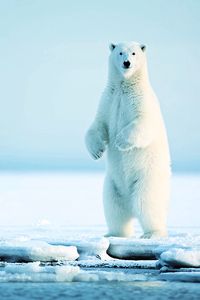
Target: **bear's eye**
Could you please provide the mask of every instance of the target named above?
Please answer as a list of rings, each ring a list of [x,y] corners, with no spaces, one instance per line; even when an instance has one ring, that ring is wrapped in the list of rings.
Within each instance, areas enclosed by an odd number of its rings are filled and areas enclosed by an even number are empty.
[[[122,55],[122,52],[118,53],[121,55]]]
[[[135,55],[135,52],[133,52],[132,55]]]

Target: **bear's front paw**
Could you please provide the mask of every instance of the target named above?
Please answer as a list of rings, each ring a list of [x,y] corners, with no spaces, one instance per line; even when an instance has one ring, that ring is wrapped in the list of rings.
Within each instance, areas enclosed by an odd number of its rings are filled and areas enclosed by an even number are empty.
[[[115,145],[119,151],[128,151],[133,149],[135,147],[132,144],[125,140],[122,134],[118,134],[115,141]]]
[[[101,157],[103,154],[105,150],[105,143],[98,137],[93,137],[93,139],[87,140],[87,146],[88,150],[91,155],[93,159],[97,160],[97,159],[101,158]]]
[[[101,149],[99,150],[95,152],[95,151],[89,153],[92,155],[93,159],[97,160],[97,159],[101,158],[104,152],[104,149]]]
[[[88,147],[89,153],[91,154],[92,158],[96,160],[102,157],[103,154],[105,150],[105,147],[102,145],[90,145],[90,147]]]

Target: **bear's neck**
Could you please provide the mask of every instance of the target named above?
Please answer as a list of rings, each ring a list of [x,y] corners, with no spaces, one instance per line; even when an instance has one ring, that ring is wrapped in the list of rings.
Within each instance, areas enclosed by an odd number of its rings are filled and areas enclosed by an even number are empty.
[[[146,61],[141,68],[134,73],[131,77],[127,78],[123,77],[114,66],[110,69],[110,71],[108,79],[108,85],[113,89],[119,89],[119,88],[132,90],[137,93],[141,93],[143,91],[151,88],[149,80],[147,66]]]

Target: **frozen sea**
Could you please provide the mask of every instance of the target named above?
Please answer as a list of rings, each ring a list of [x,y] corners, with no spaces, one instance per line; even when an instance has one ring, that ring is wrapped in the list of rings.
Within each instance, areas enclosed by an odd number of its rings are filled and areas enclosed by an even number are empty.
[[[136,223],[136,236],[132,239],[105,239],[103,236],[106,231],[102,203],[103,173],[98,173],[10,173],[2,172],[0,176],[0,207],[0,299],[118,299],[200,299],[200,223],[199,219],[200,197],[200,176],[196,174],[182,174],[174,175],[172,179],[172,196],[169,214],[169,238],[165,240],[156,240],[152,241],[139,239],[141,232],[140,226]]]

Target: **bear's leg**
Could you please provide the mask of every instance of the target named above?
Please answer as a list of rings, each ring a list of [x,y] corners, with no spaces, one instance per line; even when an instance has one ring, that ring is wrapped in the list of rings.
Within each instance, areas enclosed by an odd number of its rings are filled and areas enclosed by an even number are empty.
[[[104,209],[105,217],[107,224],[108,228],[108,232],[106,236],[129,237],[133,235],[133,219],[131,199],[127,199],[118,189],[114,182],[110,178],[106,177],[104,184]]]
[[[134,211],[136,214],[144,232],[142,238],[156,238],[163,237],[167,236],[167,216],[169,196],[169,177],[162,174],[159,176],[155,176],[154,174],[147,178],[140,178],[140,185],[139,192],[135,195],[134,204]]]

